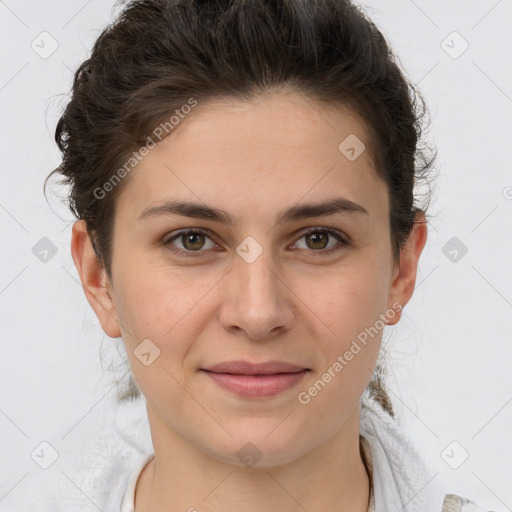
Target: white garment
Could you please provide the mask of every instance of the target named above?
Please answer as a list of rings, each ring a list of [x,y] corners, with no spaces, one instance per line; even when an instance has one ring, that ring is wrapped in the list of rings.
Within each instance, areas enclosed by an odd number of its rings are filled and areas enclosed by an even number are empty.
[[[373,487],[375,507],[376,511],[395,511],[412,512],[441,511],[446,492],[438,480],[434,471],[429,471],[397,423],[380,405],[377,401],[371,400],[367,389],[362,398],[360,432],[369,444],[373,470]]]
[[[93,439],[81,460],[54,484],[55,478],[48,480],[53,486],[39,484],[39,489],[26,490],[27,505],[7,500],[0,500],[0,512],[28,511],[35,512],[97,512],[133,512],[135,486],[141,471],[154,454],[144,397],[134,399],[126,399],[118,403],[114,423],[101,429],[101,433]],[[373,491],[369,512],[486,512],[483,508],[468,500],[452,494],[446,494],[436,474],[426,468],[396,421],[383,410],[379,403],[369,397],[366,390],[362,398],[360,432],[364,440],[362,444],[372,469]]]
[[[142,471],[147,464],[154,456],[154,451],[144,457],[141,462],[139,462],[130,476],[127,484],[127,488],[121,506],[120,512],[134,512],[135,493],[135,489],[137,481]]]

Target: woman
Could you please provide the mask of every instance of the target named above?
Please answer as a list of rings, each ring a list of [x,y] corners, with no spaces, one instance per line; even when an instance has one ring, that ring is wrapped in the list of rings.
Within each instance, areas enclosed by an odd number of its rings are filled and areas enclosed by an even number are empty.
[[[165,1],[132,1],[96,41],[91,55],[76,72],[71,99],[56,128],[56,140],[64,156],[58,171],[70,187],[70,207],[78,219],[73,226],[71,250],[85,293],[107,336],[123,338],[134,381],[134,392],[121,401],[114,428],[94,450],[100,458],[83,462],[88,476],[77,486],[85,506],[106,511],[233,510],[457,511],[484,510],[468,500],[445,492],[395,424],[393,408],[380,379],[380,348],[384,326],[396,324],[413,293],[418,262],[427,237],[425,206],[418,205],[413,186],[426,177],[433,160],[418,149],[424,108],[421,97],[399,69],[382,34],[355,6],[344,0]]]

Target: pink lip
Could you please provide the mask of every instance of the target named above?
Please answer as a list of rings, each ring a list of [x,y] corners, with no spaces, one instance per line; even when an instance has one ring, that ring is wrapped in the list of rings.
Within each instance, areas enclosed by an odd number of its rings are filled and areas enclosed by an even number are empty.
[[[300,381],[309,370],[306,368],[279,361],[272,361],[264,363],[251,363],[244,361],[231,361],[218,364],[202,370],[219,385],[225,389],[243,397],[266,397],[275,395],[291,387]]]

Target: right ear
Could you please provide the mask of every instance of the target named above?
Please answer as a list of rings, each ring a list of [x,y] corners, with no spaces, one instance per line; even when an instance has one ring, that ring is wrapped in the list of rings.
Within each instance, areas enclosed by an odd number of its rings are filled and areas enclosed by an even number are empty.
[[[99,262],[87,232],[85,220],[79,220],[74,223],[72,228],[71,249],[71,254],[79,275],[84,292],[89,303],[95,312],[105,333],[112,338],[120,337],[121,333],[116,310],[112,295],[113,291],[105,269]]]

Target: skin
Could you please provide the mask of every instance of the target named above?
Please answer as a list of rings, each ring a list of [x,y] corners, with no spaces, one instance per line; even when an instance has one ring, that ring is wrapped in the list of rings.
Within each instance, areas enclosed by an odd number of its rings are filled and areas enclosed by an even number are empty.
[[[412,296],[419,258],[428,234],[422,213],[396,263],[392,257],[387,184],[374,172],[369,135],[361,118],[346,108],[328,106],[290,91],[261,96],[253,101],[218,100],[199,105],[136,166],[118,199],[115,213],[111,280],[97,261],[82,220],[73,225],[71,250],[85,293],[107,336],[123,337],[133,374],[145,397],[156,457],[143,470],[136,488],[136,511],[192,510],[255,511],[367,511],[370,481],[361,459],[359,443],[360,398],[374,371],[381,343],[382,330],[305,406],[298,401],[298,393],[308,390],[364,330],[397,304],[404,306]],[[301,382],[277,395],[262,399],[242,398],[221,388],[199,369],[235,358],[256,361],[281,360],[311,369]],[[235,225],[174,215],[163,215],[137,220],[142,211],[167,199],[192,201],[226,210],[238,220]],[[367,213],[341,213],[279,224],[274,220],[281,210],[306,203],[322,202],[341,196],[365,208]],[[349,134],[355,134],[368,148],[354,161],[349,161],[337,148]],[[199,257],[171,253],[169,235],[188,228],[210,230],[205,236],[189,243],[181,237],[174,239],[174,247]],[[160,356],[146,367],[133,353],[143,339],[149,339],[160,349]],[[263,249],[259,257],[249,264],[235,250],[250,235]],[[256,446],[262,457],[253,467],[245,467],[236,454],[248,442]],[[304,232],[308,228],[332,228],[349,238],[345,245],[330,234],[310,241]],[[399,322],[399,311],[386,324]]]

